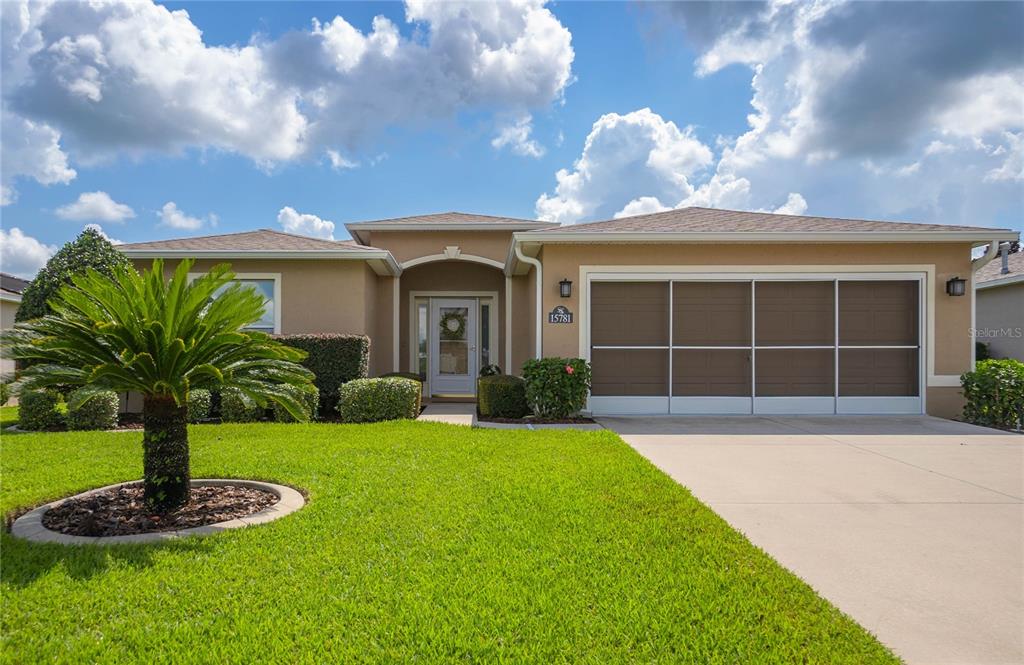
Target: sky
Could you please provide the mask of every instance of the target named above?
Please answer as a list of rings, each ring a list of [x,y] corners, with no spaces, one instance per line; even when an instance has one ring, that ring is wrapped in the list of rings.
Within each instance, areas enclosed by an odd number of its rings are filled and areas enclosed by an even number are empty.
[[[344,240],[346,222],[455,210],[572,224],[691,205],[800,214],[1024,229],[1024,3],[889,3],[820,1],[792,3],[437,2],[375,3],[179,2],[2,2],[2,69],[0,73],[0,271],[30,277],[58,247],[92,224],[117,243],[268,228]]]

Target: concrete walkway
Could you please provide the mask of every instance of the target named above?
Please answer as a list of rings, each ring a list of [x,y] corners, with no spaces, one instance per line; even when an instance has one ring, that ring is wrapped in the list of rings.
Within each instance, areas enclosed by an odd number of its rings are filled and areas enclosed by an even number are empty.
[[[417,419],[420,421],[439,422],[473,427],[476,423],[476,403],[469,403],[442,402],[428,404]]]
[[[601,422],[696,495],[755,543],[876,635],[909,663],[1023,663],[1024,655],[1024,437],[930,417],[663,417],[659,418],[601,418]]]

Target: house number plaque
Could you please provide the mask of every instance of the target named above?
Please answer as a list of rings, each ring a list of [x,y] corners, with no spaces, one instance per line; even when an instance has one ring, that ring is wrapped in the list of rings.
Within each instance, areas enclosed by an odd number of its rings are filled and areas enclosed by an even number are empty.
[[[551,324],[571,324],[573,321],[573,313],[564,306],[558,305],[548,314],[548,322]]]

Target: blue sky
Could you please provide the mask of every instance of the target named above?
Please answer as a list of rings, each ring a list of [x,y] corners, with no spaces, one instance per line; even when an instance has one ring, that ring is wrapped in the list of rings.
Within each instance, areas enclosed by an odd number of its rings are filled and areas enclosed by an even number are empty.
[[[344,222],[450,210],[579,222],[690,205],[855,217],[1021,228],[1024,193],[1024,37],[1021,4],[838,4],[823,11],[783,5],[573,3],[439,4],[417,1],[409,3],[140,3],[96,9],[69,2],[46,8],[3,3],[3,271],[30,275],[57,246],[93,223],[123,242],[269,227],[345,239]]]

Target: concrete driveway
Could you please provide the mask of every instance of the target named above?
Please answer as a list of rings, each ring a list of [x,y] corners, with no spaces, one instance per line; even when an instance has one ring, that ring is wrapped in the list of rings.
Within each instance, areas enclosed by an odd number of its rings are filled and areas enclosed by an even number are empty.
[[[702,417],[600,418],[601,422],[697,496],[742,533],[876,635],[909,663],[1023,663],[1024,655],[1024,437],[929,417],[861,417]]]

